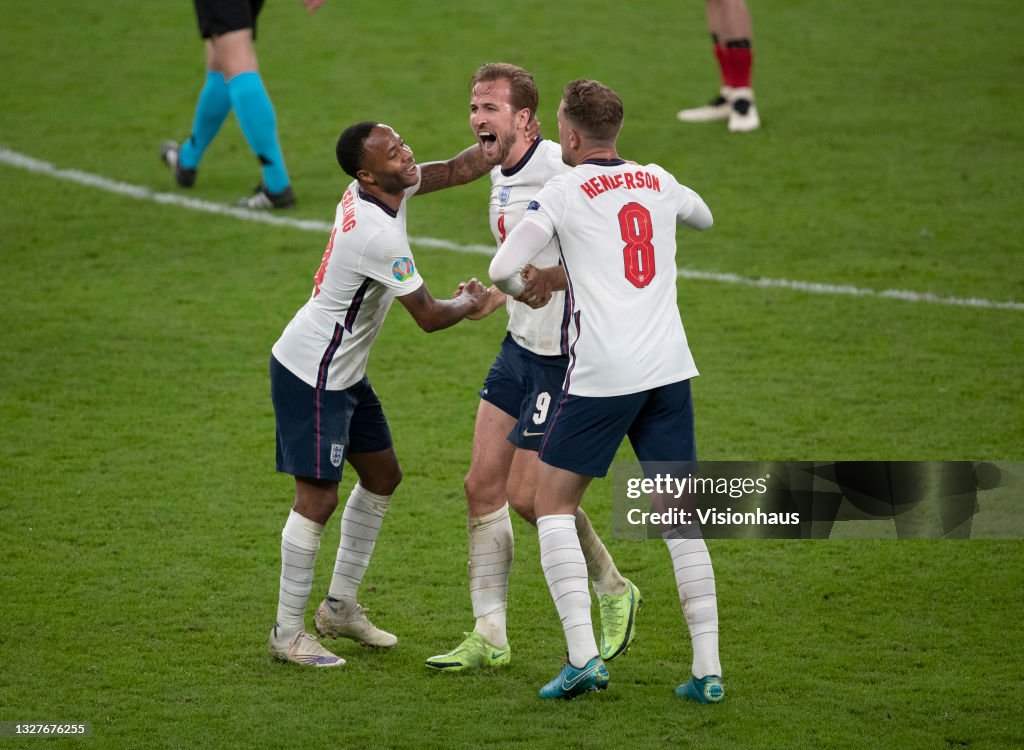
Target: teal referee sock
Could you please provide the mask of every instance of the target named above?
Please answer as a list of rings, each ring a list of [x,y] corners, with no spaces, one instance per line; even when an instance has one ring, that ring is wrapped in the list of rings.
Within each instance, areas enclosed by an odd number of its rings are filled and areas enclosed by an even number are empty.
[[[204,152],[216,135],[231,109],[231,102],[226,81],[220,72],[207,70],[205,86],[201,91],[197,102],[191,134],[179,151],[178,162],[182,168],[196,169]]]
[[[277,137],[275,112],[259,73],[255,71],[247,71],[233,77],[227,84],[231,102],[246,140],[259,159],[262,167],[263,181],[270,193],[281,193],[290,183]]]

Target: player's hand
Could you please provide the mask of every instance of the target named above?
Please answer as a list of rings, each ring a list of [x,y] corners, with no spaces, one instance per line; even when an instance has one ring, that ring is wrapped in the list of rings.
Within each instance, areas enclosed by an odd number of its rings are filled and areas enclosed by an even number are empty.
[[[527,142],[533,142],[540,133],[540,120],[534,115],[527,124],[524,134]]]
[[[482,317],[481,313],[485,310],[489,297],[488,289],[476,278],[471,279],[459,285],[459,290],[456,296],[468,299],[472,306],[466,317],[474,320],[474,315]]]
[[[552,287],[542,270],[537,268],[531,264],[527,264],[522,268],[521,275],[525,283],[524,291],[515,299],[526,304],[535,309],[542,307],[550,301],[552,293]]]

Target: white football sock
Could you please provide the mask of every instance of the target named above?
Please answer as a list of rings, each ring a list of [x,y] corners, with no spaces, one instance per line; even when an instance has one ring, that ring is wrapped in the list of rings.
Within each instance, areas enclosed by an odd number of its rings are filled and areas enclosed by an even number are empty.
[[[575,513],[575,526],[586,563],[588,575],[598,596],[623,594],[627,588],[627,583],[617,569],[614,562],[603,543],[597,535],[588,517],[580,507]]]
[[[475,631],[481,634],[489,644],[500,648],[507,645],[506,620],[508,583],[514,555],[513,531],[507,503],[495,512],[468,519],[469,555],[469,586],[473,612],[476,619]]]
[[[680,601],[691,638],[693,652],[692,673],[697,678],[713,675],[722,676],[722,669],[719,656],[717,602],[714,575],[709,552],[703,539],[666,537],[665,541],[669,549]]]
[[[344,507],[341,522],[341,537],[328,598],[341,603],[341,608],[349,610],[355,607],[358,590],[371,558],[384,516],[389,506],[391,496],[376,495],[356,483]]]
[[[323,526],[306,518],[295,511],[291,511],[282,532],[281,556],[282,560],[277,617],[278,638],[304,629],[304,616],[311,590],[316,557],[319,549]]]
[[[570,663],[580,669],[599,653],[594,636],[590,612],[591,600],[588,584],[586,564],[576,531],[574,514],[541,516],[537,521],[542,567],[565,632]]]

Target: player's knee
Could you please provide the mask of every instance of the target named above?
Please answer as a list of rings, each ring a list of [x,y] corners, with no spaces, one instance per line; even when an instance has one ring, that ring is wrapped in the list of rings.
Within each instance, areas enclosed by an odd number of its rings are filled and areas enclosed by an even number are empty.
[[[389,496],[394,494],[403,478],[403,471],[397,463],[385,475],[380,478],[380,490],[373,490],[376,494]]]
[[[525,493],[521,491],[513,491],[509,490],[508,497],[509,504],[519,516],[532,525],[536,525],[537,518],[534,510],[533,493]]]
[[[472,468],[464,480],[464,489],[467,500],[467,504],[471,515],[481,515],[496,509],[504,503],[504,497],[500,486]]]

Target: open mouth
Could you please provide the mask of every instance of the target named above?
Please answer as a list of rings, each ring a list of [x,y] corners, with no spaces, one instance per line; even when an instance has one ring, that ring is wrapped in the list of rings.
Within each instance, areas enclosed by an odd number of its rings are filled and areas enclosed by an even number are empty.
[[[496,135],[488,131],[479,131],[477,134],[479,140],[482,146],[487,146],[487,145],[496,143],[497,139]]]

